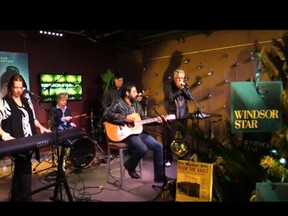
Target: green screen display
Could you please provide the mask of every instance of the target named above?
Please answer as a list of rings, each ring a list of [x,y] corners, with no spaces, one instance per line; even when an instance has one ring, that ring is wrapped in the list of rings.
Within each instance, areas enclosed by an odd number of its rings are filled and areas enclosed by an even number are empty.
[[[59,73],[55,74],[40,74],[40,94],[43,102],[44,101],[55,101],[56,97],[59,93],[64,92],[68,93],[69,97],[69,100],[81,100],[83,96],[82,83],[82,75],[78,74],[74,74]]]

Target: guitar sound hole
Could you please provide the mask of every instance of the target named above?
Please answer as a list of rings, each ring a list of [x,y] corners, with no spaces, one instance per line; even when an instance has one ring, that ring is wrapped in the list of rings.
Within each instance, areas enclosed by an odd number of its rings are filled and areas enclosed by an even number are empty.
[[[129,123],[127,124],[128,128],[132,128],[136,125],[133,123]]]

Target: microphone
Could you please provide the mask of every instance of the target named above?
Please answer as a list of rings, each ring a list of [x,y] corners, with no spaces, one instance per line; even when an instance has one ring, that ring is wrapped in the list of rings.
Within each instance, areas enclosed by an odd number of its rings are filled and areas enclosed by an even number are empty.
[[[39,96],[29,90],[25,88],[23,88],[25,93],[26,93],[30,94],[28,95]]]
[[[182,83],[181,85],[187,88],[188,88],[188,85],[186,83]]]

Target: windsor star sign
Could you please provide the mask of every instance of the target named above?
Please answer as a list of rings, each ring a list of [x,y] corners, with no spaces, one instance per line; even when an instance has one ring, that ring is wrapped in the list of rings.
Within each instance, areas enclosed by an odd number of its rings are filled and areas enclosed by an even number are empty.
[[[263,82],[259,82],[256,87],[254,82],[231,82],[231,129],[232,133],[241,132],[268,132],[277,131],[281,127],[282,121],[282,107],[281,103],[282,93],[282,81],[267,81]]]

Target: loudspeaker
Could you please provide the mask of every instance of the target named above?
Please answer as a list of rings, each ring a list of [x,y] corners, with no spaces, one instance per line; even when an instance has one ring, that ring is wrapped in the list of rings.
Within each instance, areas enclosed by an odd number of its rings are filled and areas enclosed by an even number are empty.
[[[277,202],[288,201],[288,183],[256,183],[255,200],[255,202],[263,202],[267,201],[272,202]]]

